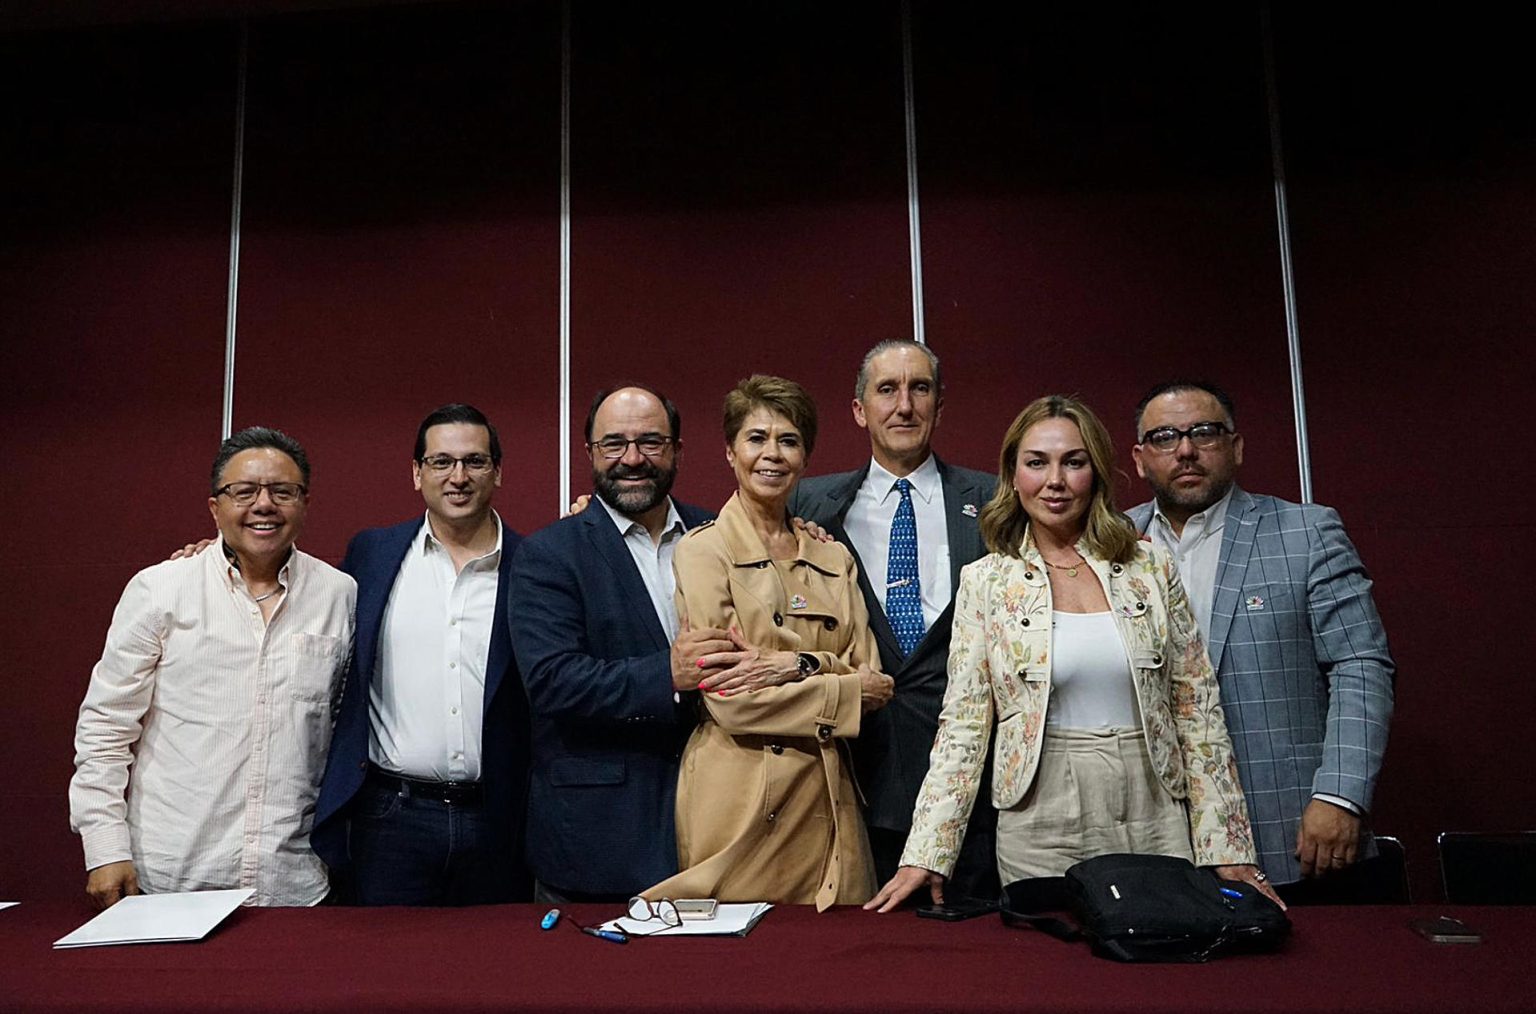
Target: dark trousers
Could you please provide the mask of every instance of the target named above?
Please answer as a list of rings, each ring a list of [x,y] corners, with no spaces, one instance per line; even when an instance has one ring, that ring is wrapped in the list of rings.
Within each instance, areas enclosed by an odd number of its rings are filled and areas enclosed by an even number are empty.
[[[351,863],[349,888],[357,905],[462,905],[503,903],[514,898],[514,855],[506,835],[499,832],[480,805],[467,805],[420,797],[368,781],[359,792],[352,811],[349,832]]]

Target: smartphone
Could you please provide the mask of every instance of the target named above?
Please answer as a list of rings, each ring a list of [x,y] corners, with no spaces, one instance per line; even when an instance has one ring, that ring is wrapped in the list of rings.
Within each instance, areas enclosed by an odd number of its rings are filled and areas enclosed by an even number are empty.
[[[1414,930],[1429,941],[1436,943],[1465,944],[1473,944],[1482,942],[1482,935],[1458,919],[1445,916],[1432,919],[1420,919],[1412,921],[1411,925]]]
[[[717,899],[679,899],[673,902],[680,917],[683,921],[710,920],[715,919],[717,912]]]
[[[954,922],[998,912],[1000,906],[998,901],[990,901],[981,899],[967,898],[950,903],[920,907],[915,912],[920,917]]]

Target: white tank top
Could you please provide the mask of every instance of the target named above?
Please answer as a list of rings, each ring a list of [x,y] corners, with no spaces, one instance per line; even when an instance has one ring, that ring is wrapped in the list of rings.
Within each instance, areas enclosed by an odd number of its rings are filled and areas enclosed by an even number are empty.
[[[1052,611],[1051,686],[1046,721],[1047,725],[1065,729],[1095,729],[1140,726],[1139,712],[1127,653],[1112,614],[1108,611],[1087,614]]]

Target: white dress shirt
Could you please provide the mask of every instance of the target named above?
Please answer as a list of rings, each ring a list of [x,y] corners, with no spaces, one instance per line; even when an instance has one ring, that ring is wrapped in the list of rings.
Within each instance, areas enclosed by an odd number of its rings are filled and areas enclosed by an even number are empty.
[[[676,546],[686,530],[672,500],[668,497],[668,509],[659,543],[653,540],[648,530],[640,523],[620,513],[600,497],[594,496],[595,502],[601,505],[618,530],[635,563],[668,641],[676,640],[680,627],[675,602],[676,580],[672,564]]]
[[[906,477],[912,486],[912,500],[918,540],[918,570],[925,629],[931,629],[951,600],[950,556],[942,481],[934,458],[931,454],[924,463]],[[865,479],[859,488],[845,518],[844,527],[875,593],[884,609],[887,594],[890,530],[902,496],[894,487],[899,478],[872,459]]]
[[[87,869],[131,858],[141,889],[152,893],[253,887],[256,905],[311,905],[327,894],[326,869],[309,847],[309,835],[333,725],[332,709],[351,651],[356,588],[352,578],[295,548],[278,575],[283,595],[268,621],[225,555],[222,538],[202,554],[149,567],[132,578],[117,605],[100,662],[92,673],[76,729],[76,771],[69,788],[71,826],[81,834]]]
[[[1149,528],[1154,544],[1168,551],[1175,561],[1193,613],[1203,638],[1208,640],[1217,572],[1227,511],[1232,494],[1232,486],[1219,501],[1204,511],[1193,515],[1186,521],[1181,534],[1175,534],[1172,524],[1154,500],[1154,512]]]
[[[503,534],[501,519],[495,513],[496,539],[492,550],[468,562],[457,574],[450,553],[433,534],[428,516],[408,548],[390,593],[380,632],[380,648],[369,686],[369,759],[380,768],[406,777],[435,781],[472,782],[480,779],[486,667],[495,612]]]

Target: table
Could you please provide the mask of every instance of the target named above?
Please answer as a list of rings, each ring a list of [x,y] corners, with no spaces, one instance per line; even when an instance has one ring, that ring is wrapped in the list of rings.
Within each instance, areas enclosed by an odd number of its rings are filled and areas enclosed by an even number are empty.
[[[748,938],[638,939],[622,946],[587,937],[568,924],[571,916],[591,923],[616,913],[605,907],[577,904],[552,932],[537,928],[544,909],[524,904],[460,909],[241,909],[204,942],[52,951],[50,944],[92,915],[87,901],[32,903],[0,912],[0,1011],[381,1011],[542,1011],[705,1012],[934,1011],[1252,1011],[1536,1011],[1536,908],[1378,907],[1292,909],[1294,936],[1281,953],[1227,957],[1205,965],[1119,965],[1034,931],[1004,927],[995,916],[955,924],[919,919],[909,912],[879,916],[844,907],[819,915],[806,906],[771,911]],[[1409,930],[1410,918],[1455,914],[1486,935],[1480,945],[1432,945]]]

